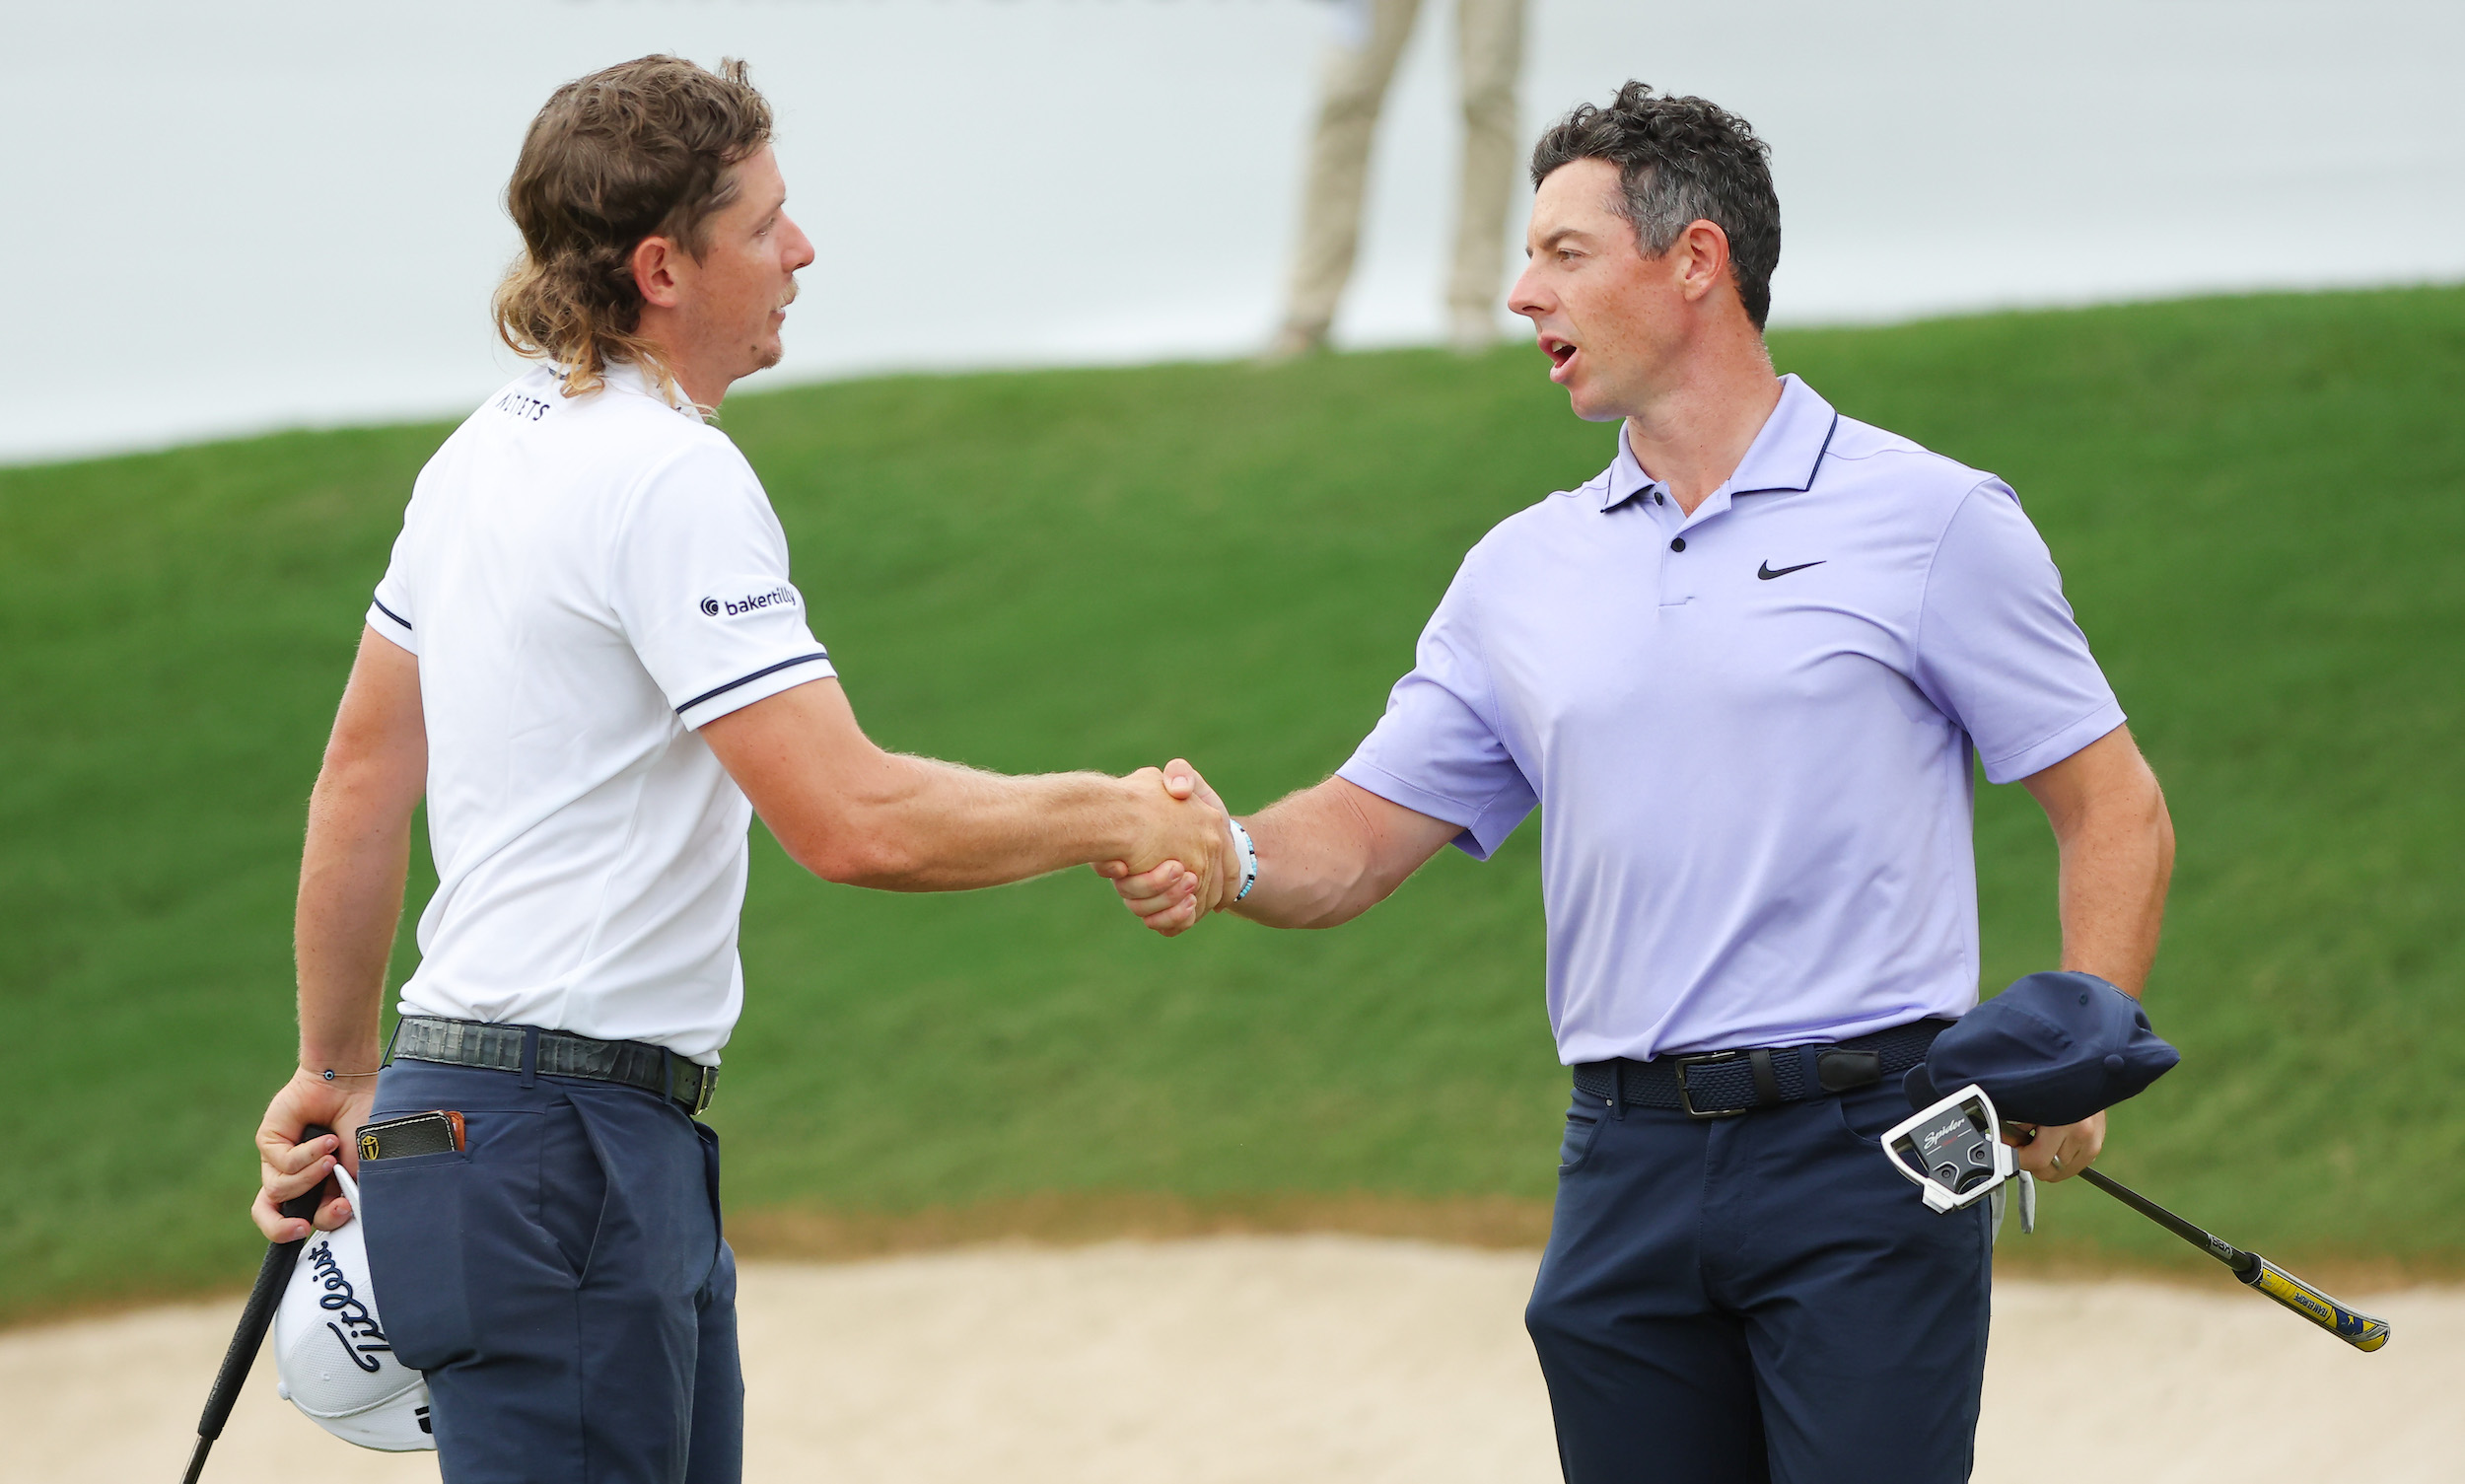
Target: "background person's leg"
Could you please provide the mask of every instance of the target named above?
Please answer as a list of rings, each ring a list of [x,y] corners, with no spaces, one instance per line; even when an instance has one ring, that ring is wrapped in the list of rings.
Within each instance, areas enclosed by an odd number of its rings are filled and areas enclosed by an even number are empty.
[[[1447,298],[1450,342],[1460,351],[1478,351],[1501,339],[1496,314],[1504,286],[1508,222],[1524,160],[1515,107],[1525,30],[1525,0],[1457,0],[1458,58],[1464,125],[1453,256]]]
[[[1757,1393],[1744,1332],[1736,1318],[1715,1310],[1700,1282],[1702,1255],[1697,1238],[1706,1143],[1704,1127],[1656,1109],[1627,1109],[1622,1117],[1579,1095],[1570,1112],[1551,1235],[1525,1317],[1549,1391],[1564,1475],[1570,1484],[1763,1484],[1767,1477]]]
[[[1908,1112],[1896,1080],[1884,1085],[1740,1119],[1728,1152],[1738,1178],[1723,1179],[1710,1227],[1726,1249],[1719,1288],[1745,1311],[1774,1484],[1953,1484],[1970,1476],[1987,1342],[1993,1228],[1984,1204],[1940,1216],[1923,1207],[1913,1185],[1889,1169],[1873,1138]]]
[[[1330,47],[1324,67],[1321,101],[1310,150],[1297,246],[1284,321],[1269,349],[1270,358],[1300,354],[1322,346],[1356,258],[1369,157],[1380,106],[1420,6],[1420,0],[1356,0],[1369,8],[1369,23],[1364,36],[1340,38]]]

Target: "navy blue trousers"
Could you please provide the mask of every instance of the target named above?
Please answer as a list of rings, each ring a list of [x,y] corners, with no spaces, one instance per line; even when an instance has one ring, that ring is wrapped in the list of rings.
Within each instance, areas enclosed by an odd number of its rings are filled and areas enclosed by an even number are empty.
[[[359,1173],[371,1271],[382,1318],[399,1359],[426,1375],[445,1484],[737,1484],[741,1472],[742,1395],[735,1311],[736,1268],[719,1227],[717,1135],[657,1095],[622,1085],[399,1060],[380,1076],[373,1118],[443,1108],[465,1114],[466,1150],[364,1163]]]
[[[1948,1484],[1969,1478],[1987,1341],[1993,1233],[1985,1203],[1943,1216],[1925,1209],[1915,1186],[1889,1169],[1874,1138],[1911,1111],[1895,1079],[1862,1091],[1712,1121],[1577,1095],[1567,1117],[1553,1229],[1525,1317],[1551,1396],[1563,1471],[1570,1484]]]

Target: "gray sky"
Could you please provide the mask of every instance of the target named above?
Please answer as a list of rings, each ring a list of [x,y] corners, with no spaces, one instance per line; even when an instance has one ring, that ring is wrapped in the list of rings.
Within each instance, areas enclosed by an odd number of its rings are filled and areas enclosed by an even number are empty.
[[[461,412],[511,372],[486,323],[486,295],[516,244],[498,198],[527,119],[559,81],[647,50],[747,57],[776,105],[793,210],[817,244],[777,381],[896,368],[1053,364],[1239,355],[1263,340],[1276,313],[1319,51],[1335,27],[1331,6],[1303,0],[463,0],[370,8],[301,0],[83,0],[10,7],[11,43],[0,61],[0,198],[10,202],[0,274],[21,287],[0,368],[0,460],[163,443],[214,432]],[[1783,0],[1706,9],[1629,0],[1537,0],[1521,106],[1529,128],[1630,77],[1710,97],[1746,115],[1773,144],[1787,233],[1774,318],[1791,323],[1892,318],[1997,305],[2073,303],[2214,289],[2465,279],[2465,118],[2452,74],[2465,49],[2465,6],[2450,0]],[[1357,346],[1436,340],[1454,157],[1449,3],[1430,0],[1380,131],[1363,259],[1337,337]]]

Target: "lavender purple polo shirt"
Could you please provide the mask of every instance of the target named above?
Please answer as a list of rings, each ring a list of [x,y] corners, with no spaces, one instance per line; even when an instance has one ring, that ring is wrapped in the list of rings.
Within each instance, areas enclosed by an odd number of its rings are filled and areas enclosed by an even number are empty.
[[[1973,755],[1994,783],[2019,779],[2064,759],[2125,721],[2062,593],[2059,573],[2009,486],[1889,433],[1847,419],[1795,376],[1734,474],[1688,518],[1624,446],[1601,476],[1509,517],[1470,551],[1420,639],[1414,667],[1340,776],[1374,794],[1463,828],[1455,844],[1483,860],[1542,805],[1548,1011],[1563,1062],[1834,1040],[1975,1005],[1979,963],[1972,838]]]

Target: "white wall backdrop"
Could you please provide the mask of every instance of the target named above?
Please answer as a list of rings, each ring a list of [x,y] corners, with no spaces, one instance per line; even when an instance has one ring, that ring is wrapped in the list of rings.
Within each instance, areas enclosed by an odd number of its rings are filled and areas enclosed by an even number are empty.
[[[0,370],[0,459],[20,460],[270,427],[459,412],[507,374],[486,322],[485,297],[516,243],[497,199],[527,119],[557,82],[650,49],[747,57],[776,105],[794,210],[817,244],[779,381],[876,370],[1232,356],[1262,341],[1275,317],[1319,49],[1336,25],[1329,5],[1303,0],[446,0],[383,7],[315,0],[7,0],[0,65],[0,282],[9,289]],[[1535,0],[1523,105],[1530,127],[1631,76],[1711,97],[1747,115],[1774,144],[1787,232],[1775,318],[1797,324],[2230,288],[2465,278],[2465,109],[2452,76],[2465,48],[2465,6],[2449,0],[1770,0],[1755,5],[1659,5],[1651,0]],[[1362,263],[1337,337],[1353,345],[1435,340],[1454,153],[1448,0],[1430,0],[1381,130]]]

